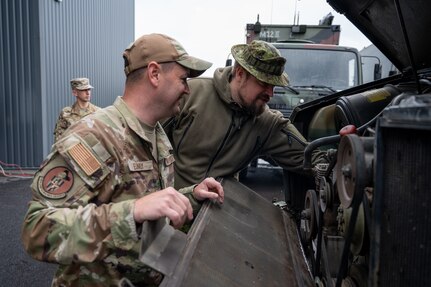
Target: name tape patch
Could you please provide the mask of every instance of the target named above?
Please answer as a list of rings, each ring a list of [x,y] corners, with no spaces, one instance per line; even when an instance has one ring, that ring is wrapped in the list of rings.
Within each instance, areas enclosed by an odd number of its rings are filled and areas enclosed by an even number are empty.
[[[141,171],[152,170],[153,168],[153,163],[150,159],[150,161],[138,161],[140,162],[130,161],[128,163],[129,169],[132,171]]]

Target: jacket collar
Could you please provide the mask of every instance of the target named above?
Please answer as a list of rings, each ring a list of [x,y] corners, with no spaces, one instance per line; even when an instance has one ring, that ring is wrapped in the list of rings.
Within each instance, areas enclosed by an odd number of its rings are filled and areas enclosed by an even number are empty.
[[[120,95],[115,101],[113,105],[116,107],[123,117],[130,129],[134,131],[137,135],[147,142],[151,143],[151,142],[146,135],[144,130],[141,124],[138,119],[130,110]],[[162,151],[172,149],[171,145],[160,123],[157,121],[156,127],[157,141],[163,145],[169,148],[158,150],[159,158],[164,158],[167,154],[160,152]]]

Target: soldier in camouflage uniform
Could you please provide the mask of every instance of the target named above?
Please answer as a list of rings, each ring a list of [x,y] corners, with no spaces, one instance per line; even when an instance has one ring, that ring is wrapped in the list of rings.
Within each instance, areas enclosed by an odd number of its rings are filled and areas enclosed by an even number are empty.
[[[64,107],[61,111],[55,126],[54,134],[55,142],[58,141],[66,129],[79,120],[85,116],[94,112],[100,108],[90,103],[91,97],[91,90],[94,87],[90,85],[88,78],[75,78],[70,81],[73,96],[75,96],[76,100],[72,106]]]
[[[199,181],[208,176],[217,177],[231,176],[236,174],[245,167],[257,156],[265,155],[270,157],[283,168],[300,173],[306,173],[302,168],[304,150],[307,144],[305,139],[288,119],[284,118],[280,112],[269,110],[267,103],[273,95],[274,86],[288,86],[288,78],[284,70],[285,60],[277,49],[271,44],[263,41],[256,40],[247,45],[243,44],[233,46],[231,52],[236,61],[233,67],[220,68],[215,71],[213,78],[205,78],[193,79],[189,80],[190,93],[183,98],[180,114],[166,122],[164,126],[174,148],[175,161],[175,187],[180,188]],[[316,152],[313,156],[313,163],[326,160],[323,152]]]
[[[124,51],[126,82],[123,96],[117,98],[113,105],[95,112],[69,128],[61,139],[53,145],[53,149],[36,174],[31,185],[32,196],[22,229],[22,241],[27,252],[35,259],[60,264],[51,286],[117,286],[121,280],[127,280],[136,286],[154,286],[160,283],[162,275],[138,261],[142,222],[167,217],[176,229],[192,218],[202,200],[209,198],[222,203],[224,196],[221,184],[209,177],[197,185],[184,188],[179,192],[173,188],[174,159],[171,145],[158,121],[179,112],[178,104],[181,97],[189,92],[187,77],[195,77],[203,73],[211,64],[188,55],[180,44],[170,37],[159,34],[143,35]]]

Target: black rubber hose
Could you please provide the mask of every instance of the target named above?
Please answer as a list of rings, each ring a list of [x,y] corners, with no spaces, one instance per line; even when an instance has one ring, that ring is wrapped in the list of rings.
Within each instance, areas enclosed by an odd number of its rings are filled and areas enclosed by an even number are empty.
[[[311,159],[312,157],[312,153],[316,148],[321,146],[323,145],[332,144],[340,141],[341,136],[339,135],[334,135],[332,136],[325,137],[323,138],[317,139],[308,144],[304,151],[304,157],[303,168],[306,170],[310,170],[312,167]]]

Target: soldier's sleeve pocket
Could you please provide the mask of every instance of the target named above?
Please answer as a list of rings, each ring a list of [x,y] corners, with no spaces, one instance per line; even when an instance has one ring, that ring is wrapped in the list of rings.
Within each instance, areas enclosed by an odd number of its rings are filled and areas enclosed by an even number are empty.
[[[60,140],[56,145],[59,152],[74,169],[76,173],[80,176],[85,183],[92,188],[94,188],[100,184],[107,177],[110,172],[106,163],[111,156],[102,144],[91,134],[87,135],[83,138],[73,132],[72,134]]]
[[[168,156],[164,158],[165,165],[168,166],[169,166],[175,162],[175,159],[173,155],[171,154],[169,155]]]

